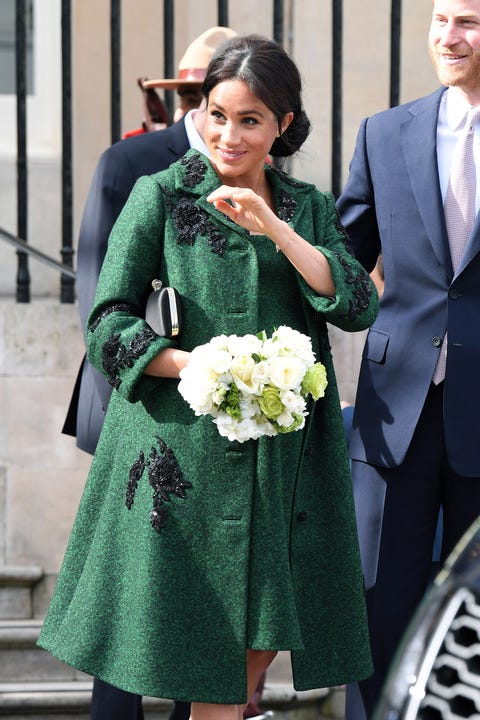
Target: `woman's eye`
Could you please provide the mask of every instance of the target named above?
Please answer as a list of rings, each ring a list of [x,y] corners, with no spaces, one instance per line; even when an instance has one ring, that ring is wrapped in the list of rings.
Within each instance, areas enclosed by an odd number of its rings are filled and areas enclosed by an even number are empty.
[[[249,117],[245,117],[242,122],[247,125],[254,125],[258,124],[258,121],[255,119],[257,118]]]
[[[223,115],[220,111],[214,110],[211,113],[211,115],[214,119],[219,120],[224,120],[224,116]]]

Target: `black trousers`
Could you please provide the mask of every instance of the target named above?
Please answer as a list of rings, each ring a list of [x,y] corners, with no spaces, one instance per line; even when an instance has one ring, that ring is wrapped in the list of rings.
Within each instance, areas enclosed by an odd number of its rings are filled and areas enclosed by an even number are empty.
[[[367,589],[367,603],[374,670],[373,677],[359,683],[367,717],[372,715],[391,662],[403,634],[431,580],[432,554],[439,510],[443,507],[443,536],[441,556],[442,562],[480,513],[480,477],[463,477],[456,474],[450,466],[446,454],[443,426],[443,382],[438,386],[431,386],[410,446],[402,464],[395,468],[379,468],[355,460],[351,465],[362,559]]]
[[[91,720],[143,720],[142,697],[122,690],[95,678],[94,680],[90,712]],[[172,711],[168,720],[189,720],[190,714],[190,703],[184,702],[175,702]]]

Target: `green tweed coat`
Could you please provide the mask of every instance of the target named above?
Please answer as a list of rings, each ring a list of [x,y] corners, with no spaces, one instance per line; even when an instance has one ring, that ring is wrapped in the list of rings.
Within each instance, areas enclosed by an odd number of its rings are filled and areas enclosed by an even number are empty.
[[[246,701],[245,648],[291,650],[294,685],[299,690],[336,685],[369,676],[371,669],[366,616],[345,438],[325,321],[351,332],[369,327],[377,311],[377,296],[369,278],[350,253],[330,195],[267,167],[279,216],[327,256],[336,288],[335,298],[319,297],[267,238],[250,235],[215,209],[205,198],[220,182],[208,160],[193,150],[166,171],[139,180],[113,230],[87,330],[88,356],[93,365],[107,376],[115,388],[39,644],[66,663],[124,689],[139,694],[203,702],[240,703]],[[325,397],[312,405],[303,431],[239,444],[220,437],[210,417],[196,417],[177,391],[178,380],[145,376],[144,369],[160,351],[172,345],[189,350],[219,334],[269,332],[281,324],[291,324],[310,335],[317,358],[325,364],[329,382]],[[177,288],[182,300],[185,327],[176,341],[155,336],[142,318],[153,277]]]

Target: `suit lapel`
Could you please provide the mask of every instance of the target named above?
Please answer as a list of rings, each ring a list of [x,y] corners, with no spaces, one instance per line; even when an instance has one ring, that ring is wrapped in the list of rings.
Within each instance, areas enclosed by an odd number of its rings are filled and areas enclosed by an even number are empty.
[[[451,275],[452,269],[438,175],[438,167],[436,149],[436,133],[439,104],[444,88],[414,104],[409,108],[410,118],[405,121],[401,127],[401,140],[411,184],[419,212],[421,216],[432,247],[441,265],[449,269]]]

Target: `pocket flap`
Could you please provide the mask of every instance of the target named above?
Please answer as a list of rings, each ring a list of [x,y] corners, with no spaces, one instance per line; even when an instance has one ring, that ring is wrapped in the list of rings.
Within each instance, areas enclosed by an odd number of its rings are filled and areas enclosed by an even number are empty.
[[[363,353],[363,357],[378,363],[384,362],[387,348],[390,338],[389,334],[370,328]]]

